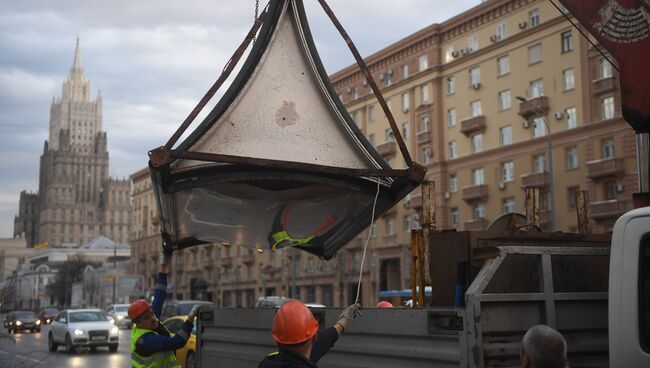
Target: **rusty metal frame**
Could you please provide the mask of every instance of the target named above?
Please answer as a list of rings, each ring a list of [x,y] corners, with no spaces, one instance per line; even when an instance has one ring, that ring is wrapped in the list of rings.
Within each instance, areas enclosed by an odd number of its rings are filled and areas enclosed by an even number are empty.
[[[371,87],[389,121],[390,126],[408,169],[354,169],[304,163],[246,157],[191,151],[180,149],[172,149],[178,140],[230,75],[268,16],[270,1],[266,6],[261,14],[256,20],[243,41],[234,53],[224,68],[220,76],[164,146],[159,147],[149,151],[150,164],[154,169],[170,164],[178,159],[182,159],[220,163],[246,165],[263,167],[286,168],[318,173],[367,177],[406,177],[420,183],[424,179],[427,169],[412,160],[392,114],[378,88],[367,67],[347,33],[325,1],[318,0],[326,13],[347,43],[361,70]]]

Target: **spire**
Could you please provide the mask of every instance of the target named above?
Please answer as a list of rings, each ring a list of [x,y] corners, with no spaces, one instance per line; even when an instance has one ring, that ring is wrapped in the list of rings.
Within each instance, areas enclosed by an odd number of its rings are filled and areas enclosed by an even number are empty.
[[[76,43],[76,47],[74,56],[73,63],[71,70],[71,74],[72,74],[76,71],[82,71],[82,67],[80,62],[79,47],[79,36],[77,36]]]

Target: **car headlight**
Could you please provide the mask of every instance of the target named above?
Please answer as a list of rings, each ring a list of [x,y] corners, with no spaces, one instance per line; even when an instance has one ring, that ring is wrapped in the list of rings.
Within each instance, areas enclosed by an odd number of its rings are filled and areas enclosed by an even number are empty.
[[[41,321],[40,320],[36,320],[35,323],[36,325],[40,325],[41,323]]]
[[[124,319],[124,315],[118,315],[117,318],[119,320],[123,320]]]
[[[80,336],[84,334],[84,330],[79,329],[75,329],[74,332],[74,333],[76,336]]]
[[[110,320],[109,320],[111,324],[115,324],[115,319],[114,318],[110,318]]]
[[[20,321],[16,321],[16,325],[18,326],[22,325],[22,322]]]
[[[118,334],[119,330],[117,326],[116,328],[115,326],[111,328],[111,334]]]
[[[52,320],[48,318],[47,320],[46,318],[46,323],[50,323],[51,321]]]

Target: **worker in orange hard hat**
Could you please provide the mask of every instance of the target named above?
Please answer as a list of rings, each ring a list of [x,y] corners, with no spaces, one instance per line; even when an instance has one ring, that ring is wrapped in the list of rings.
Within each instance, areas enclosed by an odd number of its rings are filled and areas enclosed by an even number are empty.
[[[390,302],[383,300],[377,304],[377,308],[393,308],[394,306]]]
[[[283,303],[275,315],[272,330],[272,335],[280,350],[267,356],[261,362],[258,368],[289,367],[293,368],[308,367],[317,367],[316,363],[325,355],[338,339],[339,335],[349,328],[361,304],[354,304],[346,308],[338,318],[334,326],[319,330],[318,323],[311,312],[301,301],[292,299]]]
[[[172,252],[164,252],[161,257],[160,271],[157,278],[154,290],[154,297],[151,306],[143,298],[133,302],[128,309],[128,314],[134,326],[131,336],[130,348],[131,352],[131,365],[136,368],[153,367],[182,367],[178,363],[175,356],[175,350],[184,346],[191,334],[194,319],[198,312],[198,305],[193,308],[180,330],[172,337],[169,331],[158,320],[166,297],[167,275]]]

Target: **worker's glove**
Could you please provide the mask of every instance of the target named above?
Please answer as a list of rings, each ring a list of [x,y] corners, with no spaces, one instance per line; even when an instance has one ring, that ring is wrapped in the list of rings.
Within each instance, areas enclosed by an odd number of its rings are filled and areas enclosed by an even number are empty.
[[[193,321],[196,317],[198,314],[200,310],[200,305],[194,305],[189,314],[188,315],[187,320],[189,321]]]
[[[355,318],[358,311],[361,307],[361,304],[357,303],[351,305],[345,309],[337,319],[336,324],[338,324],[342,327],[345,332],[349,327],[353,319]]]
[[[169,265],[171,264],[172,252],[171,250],[163,250],[162,254],[161,252],[160,263],[162,265]]]

